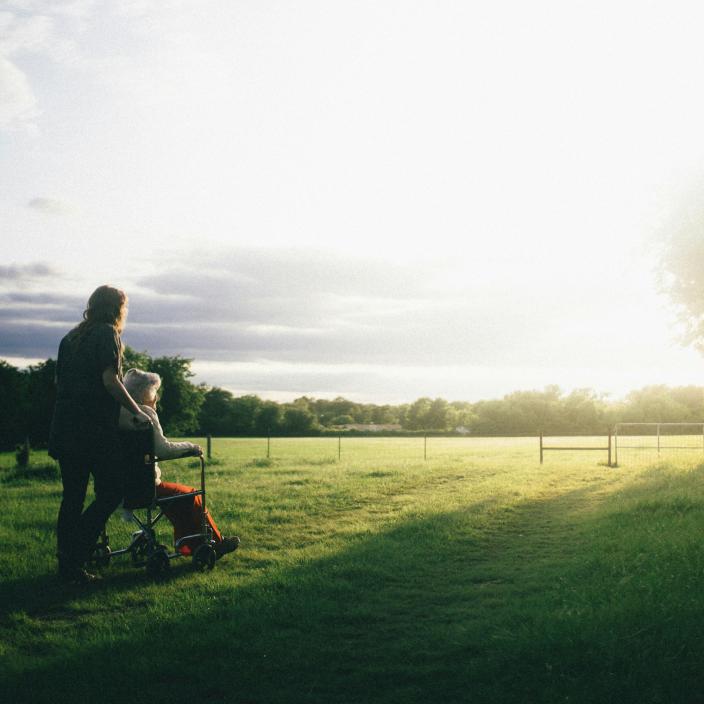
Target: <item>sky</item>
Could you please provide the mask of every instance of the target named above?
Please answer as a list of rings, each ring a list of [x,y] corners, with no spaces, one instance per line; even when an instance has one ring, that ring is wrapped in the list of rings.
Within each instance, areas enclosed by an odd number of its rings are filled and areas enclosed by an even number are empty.
[[[140,351],[193,358],[196,381],[283,401],[305,395],[380,403],[402,403],[424,396],[473,401],[555,383],[566,391],[587,386],[616,399],[647,384],[702,384],[704,359],[681,343],[674,308],[658,286],[659,247],[671,224],[696,201],[704,183],[703,5],[697,2],[481,2],[442,0],[301,0],[295,3],[264,0],[0,0],[0,357],[20,366],[55,356],[60,337],[79,320],[91,290],[107,282],[128,292],[131,310],[122,340]]]

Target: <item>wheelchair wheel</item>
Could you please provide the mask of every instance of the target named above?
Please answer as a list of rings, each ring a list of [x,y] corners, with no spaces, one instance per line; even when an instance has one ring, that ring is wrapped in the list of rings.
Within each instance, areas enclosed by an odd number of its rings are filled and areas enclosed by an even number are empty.
[[[213,570],[216,560],[216,556],[215,551],[211,545],[207,544],[201,544],[195,551],[192,559],[194,568],[201,572]]]
[[[133,543],[130,547],[130,551],[132,562],[135,566],[137,566],[145,563],[147,559],[149,546],[145,537],[142,535],[135,539]]]
[[[146,566],[147,573],[154,578],[164,577],[170,568],[170,562],[166,548],[162,546],[147,557]]]
[[[111,550],[108,544],[97,544],[95,547],[89,559],[90,564],[99,567],[107,567],[109,564],[111,556]]]

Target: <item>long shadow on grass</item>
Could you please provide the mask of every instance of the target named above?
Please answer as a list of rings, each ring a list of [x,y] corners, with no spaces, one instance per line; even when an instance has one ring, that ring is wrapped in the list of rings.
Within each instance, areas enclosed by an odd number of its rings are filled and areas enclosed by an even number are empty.
[[[112,570],[100,583],[89,585],[75,585],[63,583],[53,571],[49,574],[25,576],[14,579],[5,579],[0,588],[0,626],[12,613],[23,612],[32,618],[49,619],[55,614],[65,614],[64,608],[67,603],[78,601],[87,597],[104,595],[106,600],[112,599],[122,592],[127,593],[137,589],[155,584],[154,580],[147,576],[143,568]],[[165,584],[184,575],[186,571],[180,564],[161,584]]]
[[[596,512],[583,509],[596,487],[588,486],[557,498],[480,511],[475,507],[396,524],[386,531],[353,539],[346,551],[271,573],[245,587],[215,581],[210,592],[202,581],[178,580],[183,592],[178,610],[148,623],[146,614],[125,622],[124,638],[108,639],[46,658],[7,679],[12,701],[75,701],[93,696],[103,702],[248,702],[253,703],[330,702],[700,702],[704,685],[702,641],[704,566],[696,532],[704,517],[701,493],[685,501],[704,475],[702,471],[665,484],[654,474]],[[189,583],[198,594],[189,600]]]

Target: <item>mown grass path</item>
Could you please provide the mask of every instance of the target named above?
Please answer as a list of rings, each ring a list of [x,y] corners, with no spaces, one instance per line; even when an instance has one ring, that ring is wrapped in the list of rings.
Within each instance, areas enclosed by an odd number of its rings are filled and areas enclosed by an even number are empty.
[[[211,574],[194,574],[185,560],[174,564],[169,580],[156,584],[124,563],[114,562],[97,589],[67,589],[53,577],[53,526],[61,485],[47,475],[26,479],[5,468],[2,487],[7,509],[0,518],[2,586],[0,637],[3,701],[59,702],[92,699],[103,702],[321,702],[700,702],[704,700],[704,549],[700,541],[704,522],[704,467],[680,459],[672,464],[603,467],[590,454],[563,454],[538,465],[535,444],[524,440],[467,443],[435,442],[430,460],[417,459],[417,444],[398,443],[391,453],[376,441],[362,441],[339,460],[323,441],[281,441],[269,462],[261,458],[259,444],[221,440],[208,476],[212,510],[222,528],[236,530],[244,540],[240,553],[222,560]],[[171,478],[194,477],[186,462],[163,467]],[[129,529],[113,517],[109,526],[114,544],[125,540]]]

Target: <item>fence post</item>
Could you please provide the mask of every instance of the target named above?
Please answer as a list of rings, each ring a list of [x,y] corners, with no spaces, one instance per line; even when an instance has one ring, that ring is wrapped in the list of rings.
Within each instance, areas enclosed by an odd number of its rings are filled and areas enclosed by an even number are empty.
[[[270,431],[269,429],[267,436],[267,452],[266,456],[268,460],[270,457]]]
[[[612,465],[611,461],[612,453],[612,437],[611,430],[609,427],[608,432],[608,466],[611,467]]]
[[[212,456],[212,437],[209,433],[206,438],[207,444],[207,459],[210,460]]]
[[[618,468],[618,427],[619,429],[618,422],[614,427],[614,466]]]
[[[338,437],[338,462],[341,458],[341,432]]]
[[[539,436],[540,456],[540,463],[542,466],[543,462],[543,434],[542,430],[540,431],[539,432]]]

